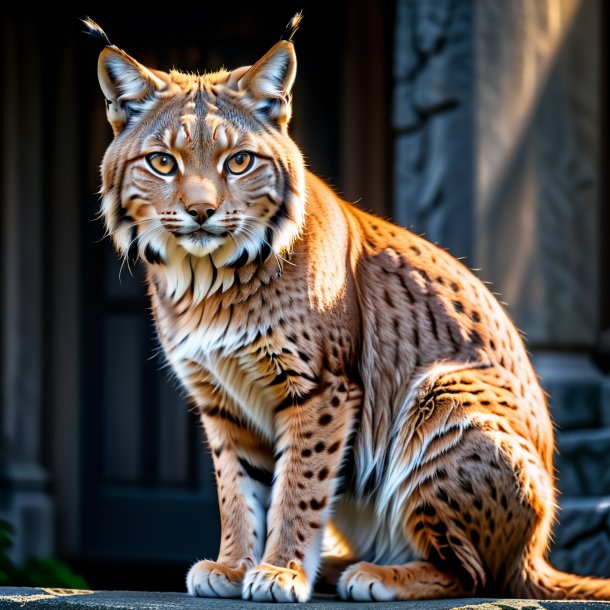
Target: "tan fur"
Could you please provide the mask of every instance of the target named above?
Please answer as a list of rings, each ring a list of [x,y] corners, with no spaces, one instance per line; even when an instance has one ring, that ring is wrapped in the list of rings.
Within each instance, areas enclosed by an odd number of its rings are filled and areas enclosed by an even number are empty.
[[[159,338],[169,362],[200,412],[216,470],[222,531],[218,560],[197,562],[188,573],[187,588],[194,595],[283,601],[308,600],[320,565],[325,528],[333,537],[325,542],[328,575],[351,563],[338,580],[339,594],[357,600],[414,599],[478,594],[539,597],[610,598],[609,582],[557,573],[544,561],[555,509],[552,427],[543,395],[518,332],[485,286],[453,256],[413,234],[346,203],[304,167],[302,156],[287,133],[296,63],[291,42],[281,41],[252,67],[200,76],[146,69],[116,47],[106,47],[100,59],[100,79],[109,103],[109,118],[116,136],[103,161],[102,211],[119,254],[147,260],[149,293]],[[171,155],[178,165],[174,176],[156,175],[145,158],[154,152]],[[255,155],[253,168],[239,177],[227,171],[227,160],[242,150]],[[191,210],[214,210],[200,230]]]

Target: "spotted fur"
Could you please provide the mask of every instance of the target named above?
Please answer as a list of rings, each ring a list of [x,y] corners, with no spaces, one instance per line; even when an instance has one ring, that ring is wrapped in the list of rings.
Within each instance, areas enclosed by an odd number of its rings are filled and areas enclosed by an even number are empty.
[[[149,69],[112,45],[100,54],[99,75],[115,137],[102,161],[102,213],[117,252],[126,259],[144,260],[155,323],[167,360],[199,411],[216,470],[222,529],[219,557],[194,564],[186,582],[191,595],[246,598],[262,601],[306,601],[325,554],[324,574],[337,573],[340,596],[364,601],[482,594],[523,597],[610,598],[609,582],[572,576],[552,570],[545,559],[555,508],[552,428],[544,397],[518,332],[484,284],[449,254],[408,231],[362,211],[343,200],[304,167],[303,157],[287,132],[296,64],[292,42],[283,39],[253,66],[199,75]],[[251,162],[250,154],[254,163],[242,175],[231,174],[229,162]],[[173,173],[159,174],[149,159],[156,152]]]

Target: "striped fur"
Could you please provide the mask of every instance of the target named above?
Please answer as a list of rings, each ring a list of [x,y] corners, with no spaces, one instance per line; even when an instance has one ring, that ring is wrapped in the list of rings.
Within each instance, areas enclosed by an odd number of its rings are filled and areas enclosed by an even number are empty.
[[[579,578],[553,571],[544,560],[555,508],[552,458],[553,432],[544,397],[518,332],[485,286],[449,254],[408,231],[347,204],[304,167],[303,157],[287,133],[296,63],[292,42],[283,39],[253,66],[201,75],[150,70],[116,47],[107,46],[100,56],[99,75],[115,137],[102,160],[102,214],[118,254],[124,258],[144,261],[154,318],[165,356],[200,413],[216,471],[222,527],[219,558],[196,563],[187,574],[190,594],[272,601],[308,600],[325,552],[324,575],[344,569],[337,586],[342,597],[360,600],[429,598],[476,594],[545,597],[610,597],[607,581]],[[154,169],[150,155],[161,155],[166,174]],[[230,167],[247,167],[242,174],[231,173]]]

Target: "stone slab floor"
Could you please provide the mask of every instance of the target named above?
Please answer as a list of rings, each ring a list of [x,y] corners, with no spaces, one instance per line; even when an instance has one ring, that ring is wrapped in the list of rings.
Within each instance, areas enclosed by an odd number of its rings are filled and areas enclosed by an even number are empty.
[[[64,608],[68,610],[197,610],[252,610],[268,608],[275,610],[310,610],[339,610],[343,608],[373,608],[381,610],[555,610],[589,610],[610,610],[610,602],[585,602],[473,599],[460,599],[402,602],[364,603],[346,603],[331,596],[325,597],[321,596],[306,604],[274,604],[247,602],[240,600],[225,600],[193,598],[181,593],[123,592],[87,592],[56,589],[0,588],[0,609]]]

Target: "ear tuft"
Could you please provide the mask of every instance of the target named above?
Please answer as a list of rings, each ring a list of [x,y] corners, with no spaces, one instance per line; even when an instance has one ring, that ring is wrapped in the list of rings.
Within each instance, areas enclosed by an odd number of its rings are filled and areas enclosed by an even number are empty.
[[[296,33],[303,19],[303,11],[298,11],[292,18],[287,25],[286,28],[288,35],[287,40],[291,41]]]
[[[237,83],[237,88],[245,93],[245,98],[255,114],[260,118],[284,125],[289,121],[291,112],[290,94],[296,75],[296,57],[293,44],[289,41],[281,40],[275,45],[241,77]]]
[[[89,17],[84,18],[82,21],[86,28],[85,34],[86,33],[100,40],[107,46],[113,46],[110,42],[108,37],[99,24],[98,24]]]

